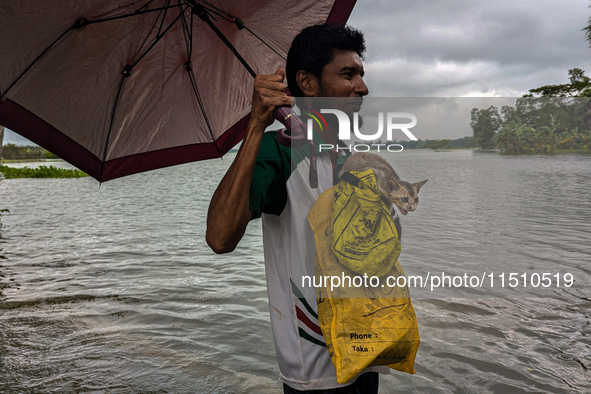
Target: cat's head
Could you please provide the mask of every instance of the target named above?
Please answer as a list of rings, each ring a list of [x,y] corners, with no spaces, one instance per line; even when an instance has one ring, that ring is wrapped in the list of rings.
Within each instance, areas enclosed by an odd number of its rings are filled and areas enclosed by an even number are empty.
[[[422,182],[411,183],[401,180],[390,179],[388,182],[389,191],[388,195],[390,202],[396,206],[402,215],[405,215],[409,212],[416,210],[419,202],[418,194],[420,189],[428,180],[420,181]]]

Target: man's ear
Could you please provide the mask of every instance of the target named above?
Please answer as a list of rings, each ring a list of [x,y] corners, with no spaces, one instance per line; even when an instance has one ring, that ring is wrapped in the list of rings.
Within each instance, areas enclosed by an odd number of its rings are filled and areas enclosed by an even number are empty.
[[[311,73],[307,72],[303,70],[299,70],[296,74],[296,80],[303,94],[308,97],[317,97],[319,92],[319,82],[317,77]]]

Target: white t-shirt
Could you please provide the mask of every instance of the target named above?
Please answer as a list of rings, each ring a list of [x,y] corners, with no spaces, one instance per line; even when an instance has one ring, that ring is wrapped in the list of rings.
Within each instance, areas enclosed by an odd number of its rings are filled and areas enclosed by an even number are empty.
[[[302,284],[302,276],[314,277],[314,257],[316,249],[314,238],[307,216],[320,194],[333,186],[333,167],[329,152],[318,153],[317,157],[318,187],[313,189],[309,185],[309,159],[306,154],[307,149],[291,149],[279,145],[276,140],[276,132],[265,133],[259,152],[251,186],[250,205],[254,217],[262,216],[264,252],[270,313],[275,346],[282,379],[288,385],[298,390],[317,390],[347,386],[336,382],[336,374],[318,322],[315,288]],[[373,367],[364,370],[388,373],[388,367]]]

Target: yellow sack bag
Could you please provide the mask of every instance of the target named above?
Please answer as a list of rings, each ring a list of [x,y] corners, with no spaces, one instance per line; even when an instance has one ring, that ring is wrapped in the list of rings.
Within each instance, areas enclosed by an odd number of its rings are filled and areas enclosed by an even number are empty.
[[[382,277],[362,275],[339,263],[332,249],[332,230],[333,202],[338,185],[322,193],[307,217],[314,233],[317,250],[315,258],[315,269],[316,283],[323,283],[315,289],[317,294],[319,323],[336,371],[338,383],[346,383],[368,367],[383,365],[402,372],[415,373],[414,363],[420,340],[416,316],[407,286],[399,287],[395,285],[399,276],[404,276],[404,272],[397,258],[394,262],[386,262],[393,267]],[[335,286],[337,277],[340,285]]]
[[[340,263],[358,273],[381,277],[391,270],[401,252],[400,240],[393,220],[388,209],[381,199],[372,169],[361,172],[354,171],[347,175],[355,180],[357,185],[355,186],[346,181],[341,180],[334,190],[334,199],[332,209],[332,249]]]

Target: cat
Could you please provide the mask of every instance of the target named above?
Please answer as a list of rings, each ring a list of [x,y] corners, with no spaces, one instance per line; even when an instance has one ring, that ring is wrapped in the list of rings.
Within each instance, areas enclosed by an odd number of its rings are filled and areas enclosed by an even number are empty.
[[[372,169],[382,198],[390,210],[394,204],[401,214],[405,215],[417,209],[419,200],[418,195],[420,189],[428,180],[414,183],[410,183],[402,180],[400,178],[386,160],[375,154],[367,152],[361,152],[352,155],[345,161],[339,175],[339,179],[345,172],[356,171],[363,171],[368,169]]]

